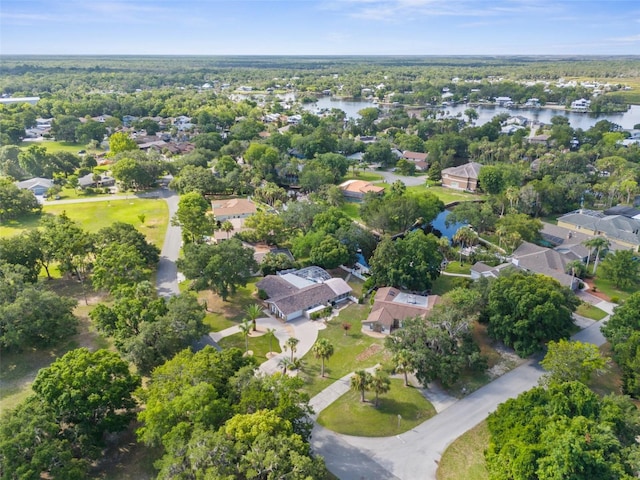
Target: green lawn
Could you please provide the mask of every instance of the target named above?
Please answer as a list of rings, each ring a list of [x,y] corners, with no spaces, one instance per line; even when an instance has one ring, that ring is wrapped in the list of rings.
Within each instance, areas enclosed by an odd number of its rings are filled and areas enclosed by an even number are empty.
[[[619,301],[624,301],[632,294],[640,289],[640,285],[636,285],[632,287],[623,289],[617,288],[612,281],[605,278],[600,274],[601,271],[599,267],[593,280],[593,282],[598,291],[604,294],[610,298],[613,297],[618,297]]]
[[[489,441],[489,433],[486,421],[484,421],[462,435],[451,444],[445,451],[440,460],[436,478],[439,480],[488,480],[489,477],[484,456],[484,450],[488,447]]]
[[[583,302],[578,307],[575,313],[581,316],[598,321],[603,319],[607,314],[607,313],[600,309],[590,304]]]
[[[373,366],[384,361],[388,357],[383,340],[370,337],[361,332],[361,322],[368,314],[369,306],[352,304],[341,311],[338,317],[331,320],[327,323],[327,328],[319,331],[319,338],[327,338],[334,347],[334,355],[325,362],[325,377],[321,379],[321,361],[315,358],[311,352],[303,357],[303,365],[299,375],[305,382],[304,390],[312,397],[335,381],[349,373],[359,369]],[[346,336],[341,326],[345,322],[351,323],[352,327]]]
[[[389,392],[380,395],[378,408],[374,406],[375,395],[372,391],[365,394],[366,402],[360,402],[360,393],[355,391],[349,391],[320,413],[318,420],[319,424],[331,430],[342,434],[372,437],[383,437],[399,434],[409,430],[435,415],[435,409],[424,397],[419,390],[413,387],[404,387],[404,380],[393,378],[391,382],[391,388]]]
[[[359,208],[361,204],[356,202],[345,202],[340,206],[340,210],[352,219],[355,220],[360,220]]]
[[[350,173],[344,177],[343,181],[352,180],[360,180],[372,182],[378,182],[384,178],[380,175],[369,171],[365,172],[360,170],[357,175]]]
[[[40,215],[26,215],[14,220],[11,220],[0,222],[0,238],[7,237],[19,234],[26,230],[29,230],[37,227],[40,221]]]
[[[269,351],[273,351],[277,353],[281,352],[278,340],[274,337],[267,334],[253,337],[249,335],[248,340],[248,349],[253,352],[253,356],[258,360],[258,363],[263,363],[267,358],[266,356]],[[221,347],[226,349],[235,347],[245,351],[245,340],[241,332],[221,339],[218,343]]]
[[[449,273],[464,274],[470,274],[471,270],[471,265],[463,261],[463,265],[461,266],[459,261],[453,260],[448,263],[445,271]]]
[[[407,187],[407,191],[410,192],[421,193],[427,191],[434,194],[446,204],[454,202],[471,201],[484,199],[483,195],[464,192],[438,186],[427,186],[426,183],[421,185],[415,186]]]
[[[64,211],[72,219],[78,222],[86,231],[93,233],[118,221],[132,224],[160,249],[164,240],[169,219],[168,208],[165,202],[159,199],[135,199],[77,203],[58,205],[44,204],[43,209],[43,215],[48,214],[59,215]],[[39,216],[30,215],[11,222],[4,222],[0,228],[0,237],[11,236],[37,227],[40,220]],[[138,217],[142,213],[146,217],[143,225]]]
[[[42,141],[40,142],[22,142],[19,146],[25,149],[32,145],[35,145],[45,147],[48,152],[52,153],[63,151],[69,152],[77,155],[80,150],[84,150],[88,153],[93,153],[93,154],[102,152],[102,150],[95,150],[87,149],[86,145],[71,142],[53,141]]]
[[[432,283],[431,294],[436,295],[442,295],[455,288],[461,284],[466,282],[469,280],[461,277],[457,277],[441,275]]]

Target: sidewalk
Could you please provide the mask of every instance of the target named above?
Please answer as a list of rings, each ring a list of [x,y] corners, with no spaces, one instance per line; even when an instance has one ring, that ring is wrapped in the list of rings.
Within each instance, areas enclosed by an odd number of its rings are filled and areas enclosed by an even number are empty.
[[[319,393],[310,400],[309,405],[313,408],[314,414],[310,417],[315,421],[317,418],[318,414],[341,396],[349,391],[351,387],[351,378],[355,372],[351,372],[333,383]],[[378,364],[365,370],[370,373],[373,373],[380,365]]]

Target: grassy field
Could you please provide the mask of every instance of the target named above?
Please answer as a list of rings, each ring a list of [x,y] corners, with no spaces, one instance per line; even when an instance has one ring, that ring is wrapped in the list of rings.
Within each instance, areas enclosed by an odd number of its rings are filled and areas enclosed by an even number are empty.
[[[93,233],[118,221],[132,224],[157,246],[161,249],[169,220],[168,207],[164,201],[157,199],[132,199],[128,200],[120,200],[50,205],[43,205],[43,215],[49,214],[58,215],[64,212],[73,220],[79,223],[86,231]],[[4,223],[0,228],[0,237],[15,235],[38,226],[41,217],[30,215],[15,221]],[[145,214],[145,222],[141,225],[138,215]]]
[[[409,430],[435,415],[435,409],[423,396],[420,391],[412,387],[405,387],[403,380],[394,378],[391,382],[391,388],[389,392],[380,395],[378,408],[374,406],[375,395],[372,391],[365,394],[366,402],[360,402],[360,393],[355,391],[349,391],[320,413],[318,420],[319,424],[331,430],[342,434],[372,437],[381,437],[399,434]]]
[[[488,480],[489,477],[484,456],[484,451],[487,447],[489,442],[489,432],[485,420],[469,431],[468,431],[453,442],[445,451],[440,460],[436,478],[439,480]]]
[[[581,316],[598,321],[603,319],[607,314],[607,313],[600,309],[590,304],[583,302],[578,307],[575,313]]]
[[[265,361],[267,353],[271,351],[279,354],[281,351],[278,340],[272,336],[266,334],[262,334],[257,336],[251,335],[248,338],[248,350],[252,352],[254,357],[261,363]],[[218,343],[222,348],[238,348],[243,351],[245,351],[245,340],[241,332],[221,339]]]
[[[87,149],[86,145],[71,142],[53,141],[43,141],[39,142],[22,142],[19,146],[25,149],[32,145],[35,145],[45,147],[49,153],[55,153],[61,151],[69,152],[77,155],[80,150],[84,150],[88,153],[92,154],[101,153],[103,150],[95,149]]]
[[[361,332],[361,321],[368,315],[369,305],[362,305],[352,304],[341,311],[338,317],[334,318],[327,323],[327,328],[319,332],[319,338],[327,338],[334,347],[334,355],[325,362],[325,377],[321,379],[321,361],[315,358],[311,352],[303,357],[303,366],[299,375],[305,382],[304,390],[311,396],[313,396],[343,376],[358,369],[373,366],[386,360],[388,355],[384,348],[383,338],[373,338]],[[352,327],[346,336],[341,326],[345,322],[351,323]]]

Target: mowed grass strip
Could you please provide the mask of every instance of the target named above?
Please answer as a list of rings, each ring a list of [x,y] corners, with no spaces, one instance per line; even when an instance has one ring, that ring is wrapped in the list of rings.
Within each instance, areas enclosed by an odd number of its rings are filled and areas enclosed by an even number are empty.
[[[380,338],[373,338],[361,332],[362,319],[366,318],[369,310],[368,305],[362,305],[352,304],[342,310],[338,317],[334,318],[327,322],[327,328],[319,331],[319,338],[327,338],[334,348],[334,355],[325,361],[325,377],[321,378],[321,360],[317,359],[311,351],[304,356],[301,371],[299,375],[305,382],[304,390],[312,397],[334,382],[347,374],[356,370],[373,366],[390,358],[390,354],[384,349],[384,340]],[[342,323],[351,323],[351,328],[346,335],[342,327]]]
[[[380,395],[378,408],[374,406],[375,392],[365,392],[366,402],[360,402],[360,393],[355,391],[349,391],[320,413],[317,423],[340,434],[370,437],[383,437],[399,434],[409,430],[435,415],[435,410],[429,401],[414,387],[405,387],[402,379],[392,378],[390,391]]]
[[[440,460],[436,476],[437,480],[488,480],[489,476],[486,466],[486,462],[484,456],[484,452],[489,443],[489,433],[486,421],[484,421],[479,424],[456,439],[445,451]]]
[[[598,321],[606,317],[607,313],[600,309],[590,304],[583,302],[578,307],[575,313],[581,316]]]

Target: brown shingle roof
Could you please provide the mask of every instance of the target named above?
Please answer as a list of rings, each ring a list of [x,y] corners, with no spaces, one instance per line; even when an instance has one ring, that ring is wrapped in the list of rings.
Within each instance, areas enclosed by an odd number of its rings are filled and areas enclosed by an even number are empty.
[[[216,200],[212,201],[212,206],[214,215],[219,216],[224,216],[256,213],[257,209],[255,204],[251,200],[243,198],[234,198],[236,199],[224,200]]]

